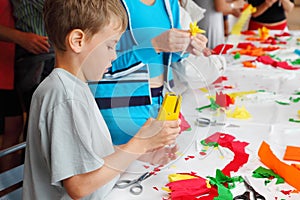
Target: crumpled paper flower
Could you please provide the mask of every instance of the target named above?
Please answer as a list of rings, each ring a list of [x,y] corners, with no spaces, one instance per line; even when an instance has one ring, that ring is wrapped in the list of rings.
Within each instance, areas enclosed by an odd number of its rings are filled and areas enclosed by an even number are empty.
[[[191,22],[190,25],[190,32],[192,36],[195,36],[199,33],[205,33],[206,31],[199,28],[197,24],[197,22]]]
[[[238,106],[233,110],[235,111],[228,110],[230,111],[226,111],[226,116],[232,118],[243,119],[247,119],[251,118],[251,114],[248,112],[244,106],[242,107],[238,107]]]

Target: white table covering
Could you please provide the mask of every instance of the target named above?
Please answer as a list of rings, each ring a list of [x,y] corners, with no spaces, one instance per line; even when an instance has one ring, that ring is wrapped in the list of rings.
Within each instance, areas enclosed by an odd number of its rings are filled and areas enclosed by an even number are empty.
[[[230,106],[229,109],[233,109],[237,106],[245,106],[253,118],[244,120],[229,118],[225,118],[224,115],[217,115],[215,111],[210,111],[208,108],[200,113],[194,109],[209,104],[208,94],[198,90],[187,91],[183,95],[183,101],[182,112],[192,127],[192,131],[185,131],[178,137],[177,141],[180,147],[178,159],[163,167],[157,174],[142,182],[144,189],[143,193],[139,195],[134,195],[129,192],[129,188],[123,189],[113,189],[111,193],[107,196],[107,200],[128,200],[141,199],[145,200],[162,199],[167,196],[167,192],[160,189],[168,183],[168,174],[184,172],[184,173],[195,172],[201,177],[211,176],[215,176],[216,169],[222,169],[233,159],[233,154],[229,149],[221,148],[225,158],[221,160],[219,151],[214,150],[204,159],[199,159],[199,153],[196,149],[195,140],[201,140],[218,131],[226,133],[235,136],[236,140],[248,142],[249,144],[246,148],[246,152],[250,154],[248,163],[241,167],[238,172],[232,174],[232,176],[239,175],[246,175],[255,189],[260,193],[265,196],[267,200],[282,199],[300,200],[300,193],[294,193],[289,195],[285,195],[279,190],[293,190],[294,188],[285,183],[285,184],[276,185],[274,180],[265,187],[264,180],[251,177],[253,171],[260,166],[264,166],[260,161],[257,153],[262,141],[266,141],[271,147],[276,156],[282,160],[285,150],[286,145],[300,146],[300,123],[289,122],[289,118],[300,119],[296,112],[300,109],[300,102],[287,105],[279,105],[275,100],[288,102],[289,99],[295,91],[300,91],[300,70],[294,71],[275,68],[260,64],[257,69],[243,68],[241,62],[250,58],[243,55],[239,60],[234,60],[232,55],[227,55],[228,65],[227,69],[224,75],[229,79],[222,84],[226,86],[233,86],[233,89],[224,89],[223,93],[240,92],[254,90],[263,90],[267,91],[248,95],[242,98],[237,98],[235,104]],[[194,125],[196,116],[205,116],[227,122],[240,125],[240,128],[226,127],[199,127]],[[132,179],[136,178],[145,172],[153,170],[154,166],[147,169],[143,165],[151,166],[149,164],[136,161],[128,168],[127,173],[122,174],[121,179]],[[277,55],[282,53],[281,57],[295,59],[300,58],[300,56],[293,54],[294,49],[299,48],[296,44],[296,38],[300,36],[300,32],[292,32],[294,37],[284,47],[288,49],[278,51]],[[243,40],[245,36],[231,36],[227,42],[235,45]],[[233,197],[244,192],[243,184],[239,184],[235,189],[231,190]],[[195,158],[187,160],[183,159],[190,155],[196,156]],[[211,95],[214,95],[214,91],[210,90]],[[296,162],[285,162],[288,163],[298,163]],[[158,188],[158,191],[153,188],[154,187]],[[300,182],[300,177],[294,177],[299,179]]]

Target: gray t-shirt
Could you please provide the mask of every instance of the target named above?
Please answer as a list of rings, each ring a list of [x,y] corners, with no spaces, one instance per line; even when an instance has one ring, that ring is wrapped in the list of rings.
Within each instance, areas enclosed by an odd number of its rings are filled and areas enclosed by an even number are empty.
[[[48,200],[71,199],[62,185],[62,180],[77,174],[86,173],[98,169],[104,165],[104,161],[102,158],[114,152],[109,132],[106,125],[87,84],[83,82],[68,72],[62,69],[56,68],[39,86],[35,92],[32,99],[29,120],[25,162],[23,189],[23,200]],[[96,200],[103,199],[112,188],[118,177],[97,190],[93,194],[83,199],[91,199]]]

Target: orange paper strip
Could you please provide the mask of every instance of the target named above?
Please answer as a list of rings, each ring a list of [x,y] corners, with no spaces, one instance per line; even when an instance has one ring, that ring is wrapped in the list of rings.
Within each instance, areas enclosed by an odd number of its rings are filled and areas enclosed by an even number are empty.
[[[265,143],[267,142],[262,142],[258,154],[260,158],[262,163],[279,175],[283,178],[284,178],[287,183],[294,187],[298,190],[300,190],[300,170],[283,162],[282,162],[275,156],[270,148],[269,144]]]
[[[285,160],[296,161],[300,161],[300,147],[291,146],[287,146],[286,149],[285,154],[283,159]]]
[[[292,164],[290,165],[296,168],[296,169],[300,170],[300,164]]]

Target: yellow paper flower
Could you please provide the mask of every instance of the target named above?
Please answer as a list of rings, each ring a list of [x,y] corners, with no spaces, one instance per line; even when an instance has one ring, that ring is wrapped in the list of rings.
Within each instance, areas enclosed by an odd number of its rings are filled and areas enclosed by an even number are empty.
[[[269,31],[271,31],[267,28],[263,26],[263,27],[258,29],[258,32],[261,39],[264,40],[268,38],[269,36]]]
[[[248,112],[244,106],[240,108],[240,107],[237,106],[233,111],[231,110],[226,111],[226,116],[230,118],[244,119],[248,119],[251,118],[251,114]]]
[[[257,8],[255,7],[251,7],[251,13],[255,13],[257,10]]]
[[[197,25],[197,22],[191,22],[190,25],[190,32],[192,36],[194,36],[198,34],[199,33],[205,33],[205,30],[200,29]]]

